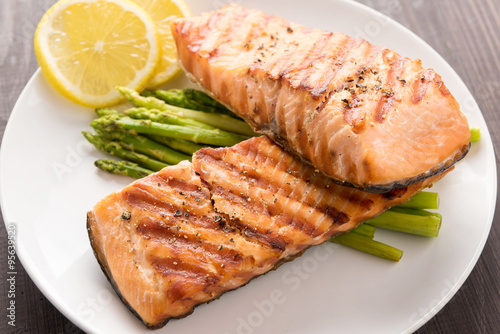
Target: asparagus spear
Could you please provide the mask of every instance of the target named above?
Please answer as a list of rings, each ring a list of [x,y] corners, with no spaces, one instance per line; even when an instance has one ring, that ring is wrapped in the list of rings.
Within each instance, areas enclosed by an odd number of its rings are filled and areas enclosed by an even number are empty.
[[[98,149],[101,151],[128,161],[136,163],[142,167],[155,171],[158,171],[169,165],[159,161],[151,158],[145,155],[125,149],[120,143],[114,141],[110,141],[98,135],[92,133],[88,131],[82,131],[82,133],[86,139]]]
[[[239,120],[227,115],[222,114],[201,112],[174,106],[167,104],[162,100],[152,97],[145,97],[130,89],[125,87],[117,87],[118,91],[130,102],[139,107],[164,111],[168,111],[181,117],[188,118],[211,125],[219,129],[248,136],[253,136],[257,135],[248,124],[243,121]]]
[[[208,129],[215,129],[215,127],[189,118],[180,117],[174,114],[167,111],[163,111],[155,109],[149,109],[143,107],[139,108],[132,108],[124,111],[124,114],[132,118],[137,119],[148,119],[152,121],[160,123],[167,124],[186,126],[191,126]]]
[[[437,208],[439,204],[439,198],[437,193],[431,192],[420,192],[413,196],[410,201],[402,205],[395,206],[378,217],[368,221],[349,232],[340,236],[340,238],[336,237],[337,241],[331,240],[337,243],[375,255],[386,258],[388,257],[380,255],[380,243],[371,243],[364,239],[356,237],[352,237],[351,234],[357,234],[369,239],[373,239],[375,230],[375,226],[418,235],[431,236],[437,236],[441,225],[442,217],[439,213],[431,212],[421,209],[424,208]],[[398,260],[402,255],[402,251],[394,248],[389,248],[389,254]],[[384,251],[386,245],[382,244]]]
[[[187,88],[185,89],[156,90],[145,91],[140,94],[146,97],[154,97],[163,100],[168,104],[183,108],[206,112],[225,114],[236,118],[240,118],[223,105],[210,97],[210,96],[201,91],[193,89]]]
[[[110,159],[100,159],[95,162],[95,166],[102,170],[116,174],[128,176],[135,178],[142,178],[153,173],[153,171],[145,168],[143,168],[134,163],[126,161],[118,161]]]
[[[186,140],[170,138],[165,137],[156,135],[151,135],[150,138],[157,142],[167,146],[171,148],[180,152],[192,155],[195,152],[206,146],[200,145]]]
[[[205,108],[212,107],[217,111],[221,113],[225,113],[229,115],[238,117],[222,104],[217,101],[211,97],[207,94],[199,90],[198,90],[188,88],[183,90],[186,98],[192,101],[199,101]]]
[[[441,220],[442,220],[442,215],[438,213],[434,212],[430,212],[422,209],[411,208],[396,206],[390,209],[390,211],[392,211],[411,215],[422,216],[432,216],[436,217]]]
[[[406,203],[400,204],[395,207],[402,207],[420,209],[437,209],[439,206],[439,197],[438,193],[434,192],[430,192],[422,191],[412,196],[410,200]]]
[[[377,217],[366,221],[365,223],[373,226],[385,228],[407,233],[431,237],[437,237],[441,226],[442,219],[434,215],[420,215],[403,213],[390,210]]]
[[[371,239],[375,238],[374,237],[375,230],[376,228],[374,226],[365,224],[361,224],[363,225],[360,225],[348,233],[354,232],[352,233],[357,233],[361,235],[365,236]]]
[[[471,133],[471,142],[475,142],[480,140],[480,129],[479,127],[475,127],[470,129]]]
[[[120,112],[114,109],[106,108],[99,108],[95,110],[96,113],[99,117],[109,115],[119,115],[120,113]]]
[[[117,118],[113,114],[111,116],[106,116],[96,119],[91,122],[91,126],[101,135],[111,140],[118,141],[121,145],[129,150],[135,151],[146,155],[154,159],[159,160],[168,164],[176,164],[184,160],[191,160],[191,156],[179,152],[164,146],[148,138],[138,135],[136,135],[123,131],[118,125],[108,122],[107,119]]]
[[[121,117],[118,115],[109,115],[94,120],[90,125],[97,126],[110,132],[126,130],[132,130],[138,133],[150,135],[158,135],[173,138],[188,140],[193,142],[219,146],[232,146],[248,138],[239,134],[213,129],[215,130],[172,125],[159,123],[148,120],[137,120],[126,117]]]
[[[403,253],[402,251],[398,249],[380,242],[373,240],[369,237],[362,235],[358,233],[346,233],[337,236],[329,240],[332,242],[350,247],[361,251],[367,253],[383,258],[398,262],[401,258]]]

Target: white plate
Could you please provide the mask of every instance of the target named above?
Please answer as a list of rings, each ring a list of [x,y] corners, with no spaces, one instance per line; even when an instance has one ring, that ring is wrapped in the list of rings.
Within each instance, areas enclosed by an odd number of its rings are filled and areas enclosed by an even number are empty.
[[[450,66],[434,51],[415,35],[382,14],[350,1],[327,1],[315,0],[263,1],[234,1],[278,15],[305,25],[367,38],[372,42],[390,47],[407,56],[422,59],[424,66],[435,68],[458,99],[472,126],[480,126],[482,133],[482,141],[474,144],[467,158],[458,164],[456,170],[435,186],[442,199],[440,211],[444,217],[441,235],[436,240],[380,231],[376,238],[403,249],[405,255],[400,263],[385,261],[333,244],[327,244],[313,248],[297,259],[210,304],[198,307],[193,314],[182,320],[173,320],[156,333],[333,333],[406,333],[414,331],[439,311],[461,286],[477,261],[488,235],[493,216],[497,190],[495,159],[490,136],[481,113],[467,88]],[[93,110],[75,105],[58,95],[38,71],[25,88],[14,109],[5,132],[0,158],[1,204],[6,224],[17,226],[18,255],[30,276],[52,303],[74,323],[88,333],[151,333],[124,306],[115,295],[96,262],[88,241],[85,218],[87,211],[101,198],[131,181],[127,178],[108,175],[97,170],[92,162],[102,155],[88,146],[80,133],[94,117]],[[195,14],[220,7],[225,1],[188,1]],[[179,78],[173,85],[186,85],[186,78]],[[397,6],[387,10],[401,10]]]

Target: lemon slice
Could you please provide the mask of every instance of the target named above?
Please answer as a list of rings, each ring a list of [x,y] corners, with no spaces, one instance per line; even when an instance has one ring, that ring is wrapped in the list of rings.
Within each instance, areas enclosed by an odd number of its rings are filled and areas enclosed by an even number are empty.
[[[155,87],[164,83],[180,72],[180,66],[177,60],[177,56],[175,44],[171,30],[171,22],[174,18],[181,17],[188,17],[192,15],[189,8],[185,2],[181,0],[132,0],[143,8],[151,17],[155,23],[160,34],[162,57],[159,65],[154,76],[151,80],[148,86]]]
[[[48,10],[42,18],[35,32],[34,43],[35,53],[42,71],[51,85],[62,94],[73,101],[91,107],[101,107],[114,104],[122,98],[114,86],[125,86],[135,90],[141,90],[153,76],[161,56],[159,34],[154,23],[148,14],[138,5],[130,0],[61,0]]]

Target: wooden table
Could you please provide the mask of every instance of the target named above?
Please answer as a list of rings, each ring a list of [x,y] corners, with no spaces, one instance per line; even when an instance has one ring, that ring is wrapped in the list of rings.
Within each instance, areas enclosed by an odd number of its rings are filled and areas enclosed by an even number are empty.
[[[500,145],[500,2],[495,0],[414,0],[410,1],[392,0],[358,0],[363,3],[387,14],[410,29],[426,41],[445,58],[465,82],[477,100],[489,127],[495,146]],[[500,217],[497,213],[488,241],[476,266],[462,288],[440,312],[416,333],[429,333],[500,333]],[[38,67],[32,45],[32,38],[39,19],[55,0],[2,0],[0,6],[0,42],[0,130],[2,135],[13,106],[26,83]],[[49,303],[22,268],[18,268],[16,306],[16,328],[8,326],[5,314],[0,322],[0,333],[82,333]],[[0,229],[0,284],[2,288],[0,309],[5,310],[7,306],[7,237],[3,222]]]

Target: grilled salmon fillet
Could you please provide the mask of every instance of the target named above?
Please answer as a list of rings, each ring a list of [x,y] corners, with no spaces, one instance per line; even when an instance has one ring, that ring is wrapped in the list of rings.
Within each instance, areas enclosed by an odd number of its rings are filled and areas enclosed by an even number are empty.
[[[93,250],[104,272],[125,304],[150,328],[162,327],[169,319],[183,317],[191,313],[196,305],[215,299],[225,292],[242,286],[253,278],[269,271],[284,261],[292,259],[310,246],[321,244],[333,236],[351,230],[363,221],[380,214],[388,208],[407,200],[414,194],[441,177],[444,173],[404,188],[384,194],[370,193],[336,184],[275,144],[267,136],[250,139],[231,148],[203,149],[195,153],[192,163],[185,161],[139,180],[101,200],[87,215],[88,230]]]
[[[191,18],[179,19],[173,22],[172,28],[181,64],[190,77],[214,97],[247,121],[256,131],[267,135],[286,149],[312,165],[339,183],[374,192],[384,192],[403,187],[443,171],[465,156],[469,149],[470,133],[468,122],[439,75],[431,69],[423,68],[420,61],[406,58],[391,50],[344,34],[311,29],[259,11],[247,9],[237,5],[228,5],[219,10]]]

